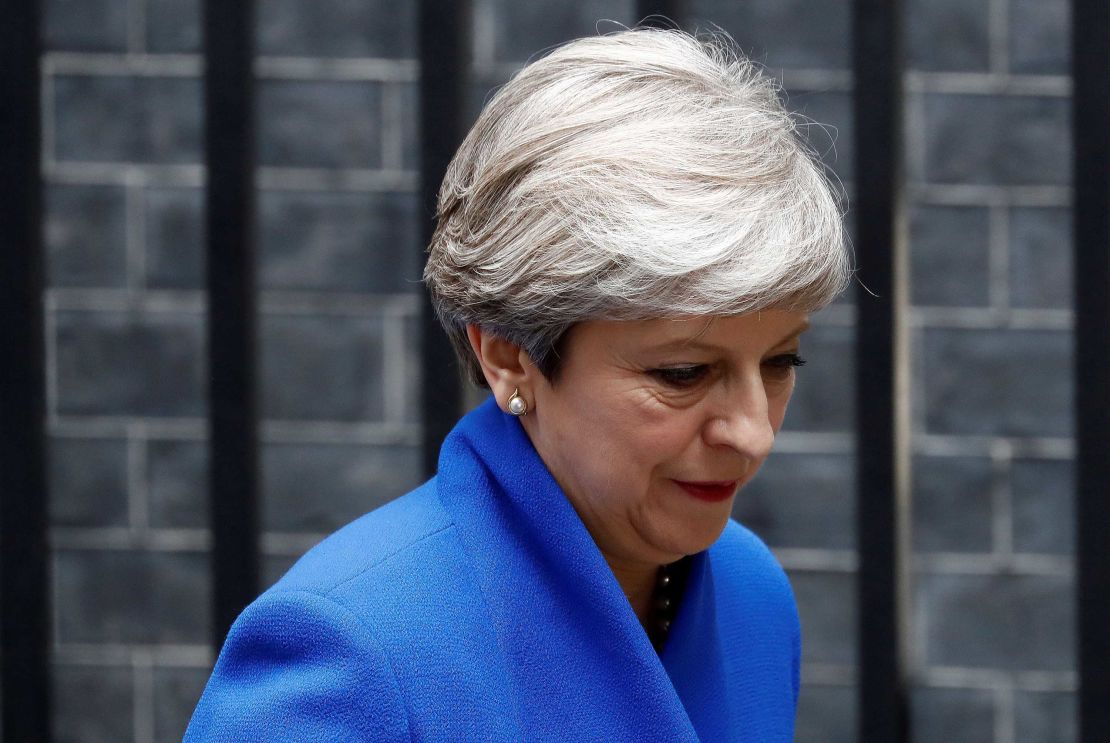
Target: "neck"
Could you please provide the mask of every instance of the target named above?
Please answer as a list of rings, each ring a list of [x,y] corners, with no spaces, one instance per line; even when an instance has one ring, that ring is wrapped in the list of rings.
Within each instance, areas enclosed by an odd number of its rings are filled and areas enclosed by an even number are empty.
[[[615,560],[606,555],[607,561],[624,593],[640,622],[644,623],[650,614],[652,597],[654,593],[659,565],[648,563],[631,563]]]

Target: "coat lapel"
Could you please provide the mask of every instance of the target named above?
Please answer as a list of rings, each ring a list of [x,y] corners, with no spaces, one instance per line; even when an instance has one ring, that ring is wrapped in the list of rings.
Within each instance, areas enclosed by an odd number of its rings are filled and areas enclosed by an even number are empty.
[[[692,670],[714,657],[716,648],[701,648],[698,633],[714,623],[699,614],[711,610],[711,575],[694,567],[689,588],[705,594],[694,607],[683,606],[671,642],[679,641],[682,647],[667,652],[671,668],[664,668],[609,568],[577,514],[540,459],[517,420],[501,412],[490,400],[462,420],[442,446],[437,486],[441,501],[452,516],[469,556],[517,696],[517,713],[534,740],[641,740],[694,743],[703,724],[716,731],[718,721],[703,703],[696,705],[693,723],[679,696],[706,690]],[[667,670],[676,673],[681,684],[673,684]]]

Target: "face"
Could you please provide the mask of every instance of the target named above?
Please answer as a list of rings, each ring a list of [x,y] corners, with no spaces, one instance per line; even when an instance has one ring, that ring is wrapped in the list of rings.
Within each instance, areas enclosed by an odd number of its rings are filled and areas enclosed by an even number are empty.
[[[530,387],[533,411],[520,419],[536,448],[608,559],[626,564],[663,563],[706,549],[721,533],[729,517],[735,493],[753,478],[766,456],[781,425],[794,385],[800,335],[808,325],[805,313],[766,311],[742,316],[625,322],[595,321],[573,326],[563,344],[561,371],[553,385],[541,376]]]

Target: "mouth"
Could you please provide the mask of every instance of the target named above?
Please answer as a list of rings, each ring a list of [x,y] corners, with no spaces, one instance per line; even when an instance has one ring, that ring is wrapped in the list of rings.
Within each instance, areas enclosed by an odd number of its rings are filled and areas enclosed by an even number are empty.
[[[673,480],[677,485],[688,494],[697,499],[710,502],[720,502],[732,497],[737,488],[738,481],[708,481],[694,482]]]

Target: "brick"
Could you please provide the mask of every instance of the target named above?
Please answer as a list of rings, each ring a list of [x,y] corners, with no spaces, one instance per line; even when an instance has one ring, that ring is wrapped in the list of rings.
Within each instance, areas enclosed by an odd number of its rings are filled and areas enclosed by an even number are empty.
[[[479,3],[491,8],[487,16],[493,25],[492,36],[495,59],[499,62],[522,62],[542,55],[543,50],[579,37],[599,34],[598,21],[605,19],[611,19],[631,25],[636,21],[634,3],[630,0],[537,0],[525,3],[508,0],[487,0]],[[613,29],[602,24],[602,31]]]
[[[989,212],[985,208],[917,205],[911,211],[911,272],[912,302],[917,305],[940,306],[986,306],[990,304],[990,257],[989,250],[990,228]]]
[[[152,440],[147,443],[147,470],[148,510],[150,525],[156,528],[206,528],[209,524],[208,443],[201,441]]]
[[[387,0],[262,0],[257,8],[256,43],[260,54],[280,56],[351,57],[399,58],[417,56],[416,3],[398,3]]]
[[[756,60],[772,68],[822,68],[845,69],[850,68],[850,4],[844,0],[817,3],[804,0],[756,0],[752,2],[735,2],[731,0],[693,0],[691,14],[694,20],[690,25],[705,29],[718,25],[733,36],[740,46]]]
[[[199,0],[146,0],[148,6],[146,13],[146,39],[148,50],[157,53],[196,53],[202,51],[201,6]]]
[[[854,546],[855,462],[853,456],[785,453],[773,453],[764,464],[758,476],[744,488],[735,501],[733,515],[773,547],[828,549],[850,549]]]
[[[50,518],[52,525],[71,527],[99,527],[126,526],[128,522],[128,462],[127,441],[120,439],[83,439],[64,437],[51,437],[49,441],[49,496]]]
[[[925,409],[917,412],[924,417],[925,428],[929,433],[1017,436],[1068,436],[1072,433],[1071,352],[1072,336],[1064,331],[925,329],[923,349]]]
[[[198,78],[167,77],[86,76],[68,75],[56,77],[54,83],[54,103],[55,158],[64,161],[81,161],[170,164],[199,162],[201,158],[201,86]]]
[[[205,287],[205,248],[204,199],[203,191],[199,189],[169,188],[151,188],[144,192],[145,217],[146,279],[148,288],[197,290]]]
[[[424,258],[417,214],[418,195],[405,193],[269,192],[262,192],[260,200],[260,283],[267,289],[325,290],[377,293],[412,293],[421,291],[420,277]]]
[[[263,522],[266,529],[274,531],[328,533],[365,513],[414,488],[423,479],[419,446],[373,446],[353,444],[299,444],[271,443],[264,446],[262,458],[264,490]]]
[[[854,127],[851,94],[843,91],[812,91],[789,89],[785,103],[789,111],[796,112],[799,123],[799,130],[808,143],[821,157],[822,161],[835,175],[834,181],[851,182],[854,177]],[[839,188],[841,184],[835,184],[834,188]]]
[[[1019,459],[1012,462],[1011,475],[1014,550],[1022,552],[1068,555],[1075,551],[1075,465],[1072,461]]]
[[[381,166],[381,97],[380,84],[375,82],[262,80],[259,84],[258,120],[259,128],[258,156],[261,165],[291,167],[345,168],[377,168]]]
[[[154,726],[154,743],[179,743],[182,739],[189,720],[204,688],[209,673],[206,669],[188,668],[161,667],[154,669],[154,704],[153,708]]]
[[[915,458],[913,465],[913,541],[915,550],[925,552],[989,552],[992,548],[992,502],[993,472],[991,459],[972,457],[920,457]]]
[[[1075,743],[1079,740],[1077,728],[1078,712],[1077,694],[1070,692],[1046,692],[1016,691],[1014,699],[1015,719],[1015,730],[1014,743]]]
[[[835,432],[852,430],[854,415],[854,330],[850,327],[816,324],[802,338],[800,353],[808,362],[798,373],[797,382],[784,424],[784,430],[795,431]]]
[[[119,288],[127,286],[125,193],[123,188],[108,186],[48,185],[45,194],[45,240],[47,248],[47,269],[49,285],[56,287],[96,287]]]
[[[43,5],[43,22],[44,42],[47,50],[94,52],[121,52],[127,50],[128,0],[47,0]]]
[[[849,573],[832,571],[793,570],[788,572],[798,605],[803,635],[803,662],[854,666],[857,656],[856,625],[857,621],[855,576]]]
[[[908,66],[912,69],[926,71],[984,72],[990,68],[990,53],[989,24],[990,0],[909,0],[906,9],[907,17],[906,24]]]
[[[261,318],[261,409],[263,416],[276,419],[359,421],[382,419],[383,415],[383,395],[382,320],[376,317],[345,317],[268,315]]]
[[[1009,45],[1010,67],[1013,72],[1022,73],[1067,75],[1070,69],[1069,50],[1070,4],[1064,0],[1011,0],[1009,16]]]
[[[1070,309],[1073,303],[1072,286],[1073,272],[1071,211],[1064,208],[1013,208],[1010,215],[1010,288],[1012,304],[1016,307],[1033,308]]]
[[[969,95],[930,94],[924,96],[925,180],[931,183],[1017,185],[1068,185],[1071,177],[1069,110],[1067,99],[1031,96],[1013,97]]]
[[[106,741],[133,741],[134,706],[132,672],[130,667],[73,665],[56,663],[51,668],[53,740],[59,743],[102,743]]]
[[[202,416],[205,408],[204,399],[205,359],[201,318],[196,316],[106,312],[60,312],[56,314],[58,411],[63,415]]]
[[[917,687],[911,690],[911,715],[914,743],[987,743],[994,739],[995,719],[994,696],[992,691],[980,689],[962,689]]]
[[[854,743],[858,740],[857,723],[857,691],[854,687],[811,684],[804,684],[800,694],[795,727],[794,743]]]
[[[88,550],[62,550],[55,553],[57,637],[63,643],[208,643],[210,592],[209,566],[205,554],[183,552],[164,553],[130,550],[96,551]]]
[[[1009,574],[985,575],[951,575],[918,573],[915,588],[915,623],[925,642],[923,656],[927,665],[998,669],[1010,671],[1068,671],[1074,669],[1074,588],[1070,579],[1057,576]]]

